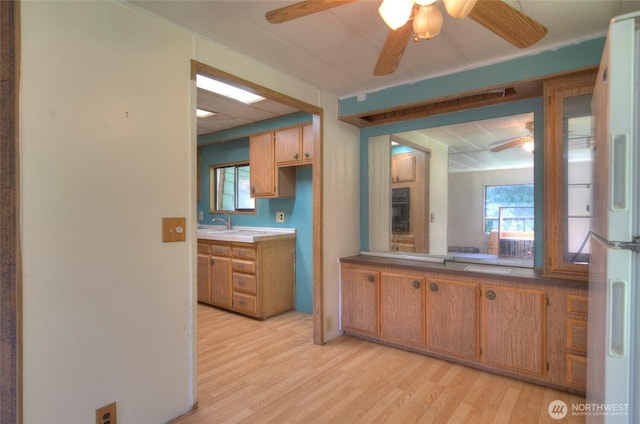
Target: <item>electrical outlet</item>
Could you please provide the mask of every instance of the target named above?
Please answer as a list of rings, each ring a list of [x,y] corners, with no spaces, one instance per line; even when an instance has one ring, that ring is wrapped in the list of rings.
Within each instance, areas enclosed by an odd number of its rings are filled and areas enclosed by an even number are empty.
[[[332,318],[331,316],[327,316],[326,318],[325,316],[325,332],[329,333],[330,332],[331,332],[333,327]]]
[[[117,424],[117,415],[116,402],[111,403],[100,408],[96,409],[96,424]]]
[[[285,219],[284,212],[280,211],[276,212],[276,222],[279,223],[284,223]]]

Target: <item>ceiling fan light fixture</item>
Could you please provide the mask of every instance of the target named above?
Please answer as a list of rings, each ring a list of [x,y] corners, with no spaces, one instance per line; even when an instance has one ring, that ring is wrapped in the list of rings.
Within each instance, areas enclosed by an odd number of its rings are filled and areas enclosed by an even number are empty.
[[[419,6],[415,14],[413,24],[414,34],[415,32],[414,41],[418,42],[421,39],[429,39],[438,35],[441,30],[443,22],[443,16],[439,8],[436,4],[434,4],[427,6]]]
[[[443,0],[446,9],[449,15],[455,18],[462,19],[466,17],[476,4],[477,0]]]
[[[531,153],[534,151],[534,144],[533,140],[529,140],[522,144],[522,147],[526,152]]]
[[[433,4],[437,1],[435,0],[414,0],[414,3],[420,6],[428,6]]]
[[[410,18],[414,3],[414,0],[383,0],[378,10],[380,15],[390,29],[395,30],[404,25]]]

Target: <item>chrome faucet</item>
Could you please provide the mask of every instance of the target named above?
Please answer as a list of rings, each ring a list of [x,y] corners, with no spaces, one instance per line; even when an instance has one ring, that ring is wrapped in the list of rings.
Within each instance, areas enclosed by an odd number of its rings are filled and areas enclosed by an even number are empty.
[[[231,229],[231,219],[230,215],[226,215],[226,220],[222,218],[216,217],[212,219],[212,223],[219,222],[223,223],[226,227],[227,231]]]

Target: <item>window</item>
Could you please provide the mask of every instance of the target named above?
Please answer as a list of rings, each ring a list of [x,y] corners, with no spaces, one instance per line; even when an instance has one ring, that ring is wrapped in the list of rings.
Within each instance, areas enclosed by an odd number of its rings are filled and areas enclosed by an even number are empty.
[[[521,233],[522,236],[532,234],[534,229],[534,184],[518,184],[514,185],[485,185],[484,234],[496,231],[503,234],[507,232],[512,233]]]
[[[245,163],[240,164],[231,164],[212,166],[210,169],[210,183],[211,191],[210,195],[211,203],[210,208],[212,213],[222,211],[227,212],[232,211],[247,212],[255,210],[255,199],[250,197],[250,166]]]

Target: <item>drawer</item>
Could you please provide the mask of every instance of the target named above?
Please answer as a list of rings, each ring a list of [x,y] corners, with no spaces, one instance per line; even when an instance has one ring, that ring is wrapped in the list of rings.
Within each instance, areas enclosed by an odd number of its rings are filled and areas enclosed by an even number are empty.
[[[415,248],[414,244],[398,243],[393,243],[392,241],[391,247],[392,251],[403,252],[408,252],[413,253],[415,252]]]
[[[255,276],[251,275],[236,273],[234,271],[232,279],[233,291],[240,291],[255,295],[257,289],[256,280]]]
[[[569,318],[567,321],[567,348],[571,350],[586,353],[587,351],[587,321],[583,320]]]
[[[571,386],[578,389],[586,390],[587,364],[587,359],[586,357],[569,354],[566,355],[567,364],[566,371],[566,375],[567,383]]]
[[[233,258],[252,259],[256,259],[256,248],[252,245],[244,246],[238,245],[234,245],[232,250]]]
[[[210,253],[210,245],[211,244],[198,242],[197,245],[197,253],[202,254],[209,255]]]
[[[214,256],[231,256],[231,246],[229,245],[217,244],[212,244],[210,250],[210,254]]]
[[[394,234],[392,234],[392,242],[402,243],[409,244],[413,244],[415,243],[415,239],[414,235]]]
[[[256,268],[256,262],[247,260],[247,261],[243,260],[239,260],[234,258],[232,261],[232,270],[244,273],[255,274]]]
[[[567,312],[571,314],[581,315],[586,318],[588,310],[588,296],[572,295],[567,295]]]
[[[257,304],[256,300],[256,296],[249,295],[233,291],[233,302],[232,306],[236,311],[256,315],[257,310],[256,308]]]

